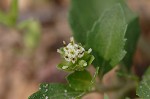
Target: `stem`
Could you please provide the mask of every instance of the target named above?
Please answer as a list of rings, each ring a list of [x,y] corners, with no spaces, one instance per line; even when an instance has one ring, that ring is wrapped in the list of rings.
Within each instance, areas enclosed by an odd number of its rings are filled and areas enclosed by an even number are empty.
[[[113,98],[111,99],[124,99],[125,95],[129,93],[128,92],[136,88],[138,84],[138,79],[134,79],[136,78],[131,76],[128,76],[124,77],[119,78],[121,77],[119,77],[116,84],[115,85],[105,86],[101,81],[100,84],[95,85],[96,87],[96,91],[100,92],[101,93],[106,93],[110,92],[113,93],[112,96]]]
[[[113,91],[118,90],[123,86],[121,85],[110,86],[106,86],[101,84],[100,85],[96,85],[96,90],[100,92],[104,92],[102,93],[106,92],[110,92]]]
[[[129,93],[128,92],[136,88],[138,84],[137,81],[134,81],[130,79],[128,80],[127,80],[126,84],[119,90],[117,91],[115,96],[114,99],[124,99],[125,95]]]
[[[101,84],[102,82],[103,76],[104,74],[103,73],[104,69],[102,67],[100,70],[100,67],[98,71],[98,76]],[[98,67],[99,67],[99,66],[98,65]]]

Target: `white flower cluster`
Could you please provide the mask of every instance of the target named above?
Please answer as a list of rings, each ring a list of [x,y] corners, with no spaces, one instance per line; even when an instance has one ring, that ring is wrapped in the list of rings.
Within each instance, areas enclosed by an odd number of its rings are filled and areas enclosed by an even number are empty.
[[[74,63],[76,62],[78,58],[82,58],[84,54],[85,50],[82,46],[79,45],[74,43],[74,39],[72,38],[69,40],[71,41],[67,46],[63,48],[65,53],[64,57],[66,61],[68,61]]]
[[[83,47],[78,44],[76,44],[74,43],[74,39],[72,38],[70,38],[70,43],[62,49],[64,50],[64,55],[63,55],[66,61],[71,62],[74,64],[77,60],[78,58],[82,58],[84,56],[85,50]],[[89,49],[88,52],[89,53],[93,50]],[[65,41],[63,41],[64,45],[66,45]],[[60,53],[60,50],[57,51]]]

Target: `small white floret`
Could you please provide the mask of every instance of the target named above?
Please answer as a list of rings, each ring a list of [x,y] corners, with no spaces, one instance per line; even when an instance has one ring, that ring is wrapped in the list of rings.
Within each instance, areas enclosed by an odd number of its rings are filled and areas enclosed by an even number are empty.
[[[88,51],[88,53],[91,53],[92,51],[91,47]]]
[[[85,52],[85,50],[81,45],[77,44],[74,43],[74,38],[72,37],[70,38],[70,42],[67,46],[65,41],[63,41],[63,44],[66,45],[63,49],[64,52],[60,51],[62,50],[57,50],[58,53],[63,54],[64,57],[66,61],[71,62],[74,64],[78,59],[78,58],[82,58],[84,56]],[[89,53],[93,50],[91,49],[89,49],[88,52]]]
[[[63,41],[63,44],[66,45],[66,43],[67,42]]]
[[[70,39],[71,44],[72,43],[74,43],[74,38],[72,36]]]
[[[87,66],[87,62],[86,61],[83,65],[83,66]]]
[[[62,69],[67,69],[69,67],[67,66],[63,66]]]
[[[73,64],[76,62],[77,58],[72,58],[72,60],[71,60]]]
[[[57,52],[61,54],[61,52],[58,48],[57,51]]]

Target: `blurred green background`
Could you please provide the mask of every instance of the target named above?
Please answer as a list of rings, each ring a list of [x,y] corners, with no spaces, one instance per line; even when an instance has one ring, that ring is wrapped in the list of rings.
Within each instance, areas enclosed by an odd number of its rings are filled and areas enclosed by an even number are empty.
[[[60,62],[60,56],[56,51],[59,47],[63,45],[62,42],[63,40],[68,41],[71,35],[71,31],[68,22],[68,15],[70,0],[17,0],[0,0],[0,99],[27,99],[33,92],[37,91],[40,82],[65,82],[64,77],[66,74],[63,72],[56,69],[56,65]],[[146,0],[129,0],[128,3],[131,8],[139,14],[140,18],[140,24],[142,29],[141,36],[137,48],[134,59],[133,71],[140,76],[142,75],[146,68],[150,63],[150,1]],[[111,73],[108,77],[112,75]],[[88,98],[86,99],[92,99]],[[93,99],[97,98],[92,98]]]

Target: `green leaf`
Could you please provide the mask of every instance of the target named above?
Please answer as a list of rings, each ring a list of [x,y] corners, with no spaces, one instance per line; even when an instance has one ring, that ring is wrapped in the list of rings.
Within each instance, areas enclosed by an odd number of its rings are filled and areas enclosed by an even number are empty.
[[[90,32],[94,24],[98,20],[100,16],[102,16],[105,10],[108,9],[112,8],[116,3],[120,3],[122,5],[122,9],[123,9],[125,14],[124,15],[125,18],[127,23],[129,24],[133,22],[137,16],[137,15],[130,10],[126,4],[126,0],[81,0],[72,0],[71,3],[71,9],[69,15],[69,22],[73,31],[73,35],[76,40],[84,45],[86,45],[87,37],[89,30]],[[132,54],[129,55],[131,56],[127,56],[125,60],[127,61],[128,60],[130,61]],[[130,52],[129,53],[133,52],[133,49],[132,52],[130,48],[129,47],[128,49],[126,44],[126,50]],[[109,71],[112,68],[108,68]],[[131,30],[130,25],[129,27],[130,29],[128,30]],[[129,38],[128,40],[130,41]]]
[[[77,97],[79,97],[85,93],[81,91],[76,91],[69,87],[69,86],[61,84],[52,84],[42,83],[40,86],[39,91],[30,96],[29,99],[77,99]]]
[[[137,44],[138,39],[141,31],[140,30],[139,22],[139,18],[137,18],[133,19],[129,24],[126,32],[125,38],[126,36],[127,39],[125,46],[125,50],[127,51],[127,53],[123,60],[122,59],[122,64],[126,66],[128,70],[129,70],[132,64],[133,60],[133,56],[135,52]]]
[[[87,37],[88,33],[92,28],[94,24],[99,18],[99,17],[103,15],[103,14],[106,9],[110,9],[113,5],[117,3],[121,3],[123,9],[125,14],[124,15],[126,21],[129,25],[126,36],[128,40],[126,45],[125,48],[129,53],[127,53],[127,55],[123,61],[124,65],[127,65],[127,68],[129,68],[131,63],[132,63],[132,57],[134,53],[135,48],[137,39],[138,39],[138,33],[133,33],[137,36],[133,37],[133,36],[131,37],[127,35],[133,35],[129,32],[136,30],[134,29],[137,28],[137,32],[139,32],[138,23],[137,26],[133,25],[135,23],[137,15],[130,10],[126,4],[126,0],[81,0],[72,0],[71,5],[71,9],[69,15],[69,20],[71,27],[73,31],[73,35],[77,41],[83,44],[84,45],[86,45]],[[131,44],[128,43],[132,40],[133,42],[132,41],[133,48],[129,47]],[[107,69],[110,70],[111,68]],[[134,42],[133,40],[134,38]]]
[[[125,12],[125,15],[124,15],[126,18],[127,22],[131,22],[129,21],[132,20],[135,16],[130,10],[127,6],[125,2],[127,0],[71,0],[71,7],[69,15],[69,22],[73,31],[73,35],[76,40],[84,45],[86,44],[87,35],[88,31],[90,31],[92,28],[94,24],[104,12],[106,9],[110,9],[113,6],[118,3],[122,3],[120,4],[122,5]]]
[[[150,99],[150,66],[144,75],[143,78],[143,79],[140,83],[139,87],[137,89],[137,94],[140,98],[145,99]]]
[[[92,79],[91,83],[94,84],[95,84],[97,75],[98,75],[99,71],[99,67],[96,67],[96,70]]]
[[[97,66],[101,67],[100,68],[101,73],[100,74],[101,76],[105,73],[107,72],[120,62],[124,56],[126,52],[124,51],[125,39],[126,38],[124,38],[127,26],[125,19],[123,10],[120,4],[117,4],[109,10],[105,11],[105,12],[96,22],[94,26],[90,32],[89,31],[88,36],[87,43],[89,48],[92,48],[93,52],[93,54],[95,57],[94,65]]]
[[[76,90],[81,90],[85,91],[90,90],[91,86],[92,88],[91,84],[92,78],[89,72],[85,70],[83,71],[77,71],[71,74],[67,77],[67,81],[68,81],[70,87]]]

